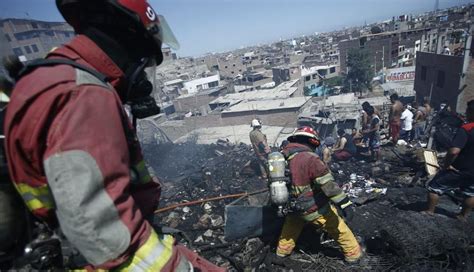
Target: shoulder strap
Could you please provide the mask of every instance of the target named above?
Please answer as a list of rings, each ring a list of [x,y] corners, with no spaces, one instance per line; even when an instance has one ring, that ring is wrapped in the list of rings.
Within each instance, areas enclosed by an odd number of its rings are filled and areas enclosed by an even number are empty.
[[[71,60],[62,58],[56,58],[54,59],[40,59],[34,60],[29,63],[20,71],[19,76],[20,77],[24,76],[37,68],[42,67],[48,66],[63,65],[68,65],[76,68],[86,72],[92,75],[98,79],[102,82],[107,85],[108,84],[107,77],[98,71],[83,65]],[[122,123],[124,130],[125,135],[129,146],[130,147],[135,144],[135,139],[134,132],[129,128],[128,123],[128,118],[124,112],[122,112]]]
[[[68,65],[87,72],[99,79],[102,82],[107,83],[107,77],[98,71],[80,64],[74,61],[67,59],[38,59],[29,63],[20,71],[19,76],[20,77],[24,76],[37,68],[47,66],[64,65]]]

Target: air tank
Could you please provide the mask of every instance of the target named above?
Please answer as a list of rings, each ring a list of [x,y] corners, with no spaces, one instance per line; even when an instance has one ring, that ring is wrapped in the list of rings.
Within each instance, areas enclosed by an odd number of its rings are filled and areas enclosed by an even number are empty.
[[[285,178],[286,161],[282,153],[278,152],[273,152],[268,155],[268,166],[270,177],[272,181],[280,180],[284,180]]]

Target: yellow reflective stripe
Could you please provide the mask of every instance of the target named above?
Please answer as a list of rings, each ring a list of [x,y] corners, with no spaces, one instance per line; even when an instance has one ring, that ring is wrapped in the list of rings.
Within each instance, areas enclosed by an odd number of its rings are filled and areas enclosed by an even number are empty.
[[[327,214],[327,213],[329,210],[329,206],[330,205],[326,204],[324,206],[319,208],[318,210],[314,212],[303,216],[303,218],[304,220],[310,222],[308,221],[313,221],[323,215]]]
[[[170,259],[172,255],[173,251],[174,238],[170,235],[165,235],[160,238],[153,230],[147,240],[135,253],[131,260],[119,267],[118,271],[160,271],[167,263]]]
[[[300,153],[295,153],[291,155],[290,155],[287,160],[288,160],[288,161],[292,159],[298,154]]]
[[[334,181],[334,179],[331,173],[327,173],[327,174],[321,177],[316,178],[314,181],[315,183],[319,185],[323,185],[331,181]]]
[[[344,209],[349,206],[353,204],[351,201],[349,201],[346,203],[339,206],[343,209]]]
[[[150,182],[152,179],[149,173],[144,160],[143,160],[134,166],[134,167],[137,172],[139,179],[139,183],[145,184],[146,183]]]
[[[292,193],[297,196],[303,193],[308,192],[312,189],[310,185],[292,185]]]
[[[23,183],[18,183],[20,184],[15,183],[15,187],[22,197],[28,208],[33,211],[34,210],[43,208],[50,209],[54,208],[54,202],[51,195],[47,184],[37,187],[32,187],[28,185]]]
[[[347,195],[343,192],[335,196],[331,197],[331,201],[334,201],[332,202],[337,203],[343,200],[346,196]]]

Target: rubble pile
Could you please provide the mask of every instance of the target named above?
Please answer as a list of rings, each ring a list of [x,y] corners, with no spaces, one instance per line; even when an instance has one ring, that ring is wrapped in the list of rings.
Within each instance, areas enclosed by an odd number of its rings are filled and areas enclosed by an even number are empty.
[[[439,206],[442,211],[433,216],[420,213],[425,207],[426,191],[421,185],[428,179],[422,174],[424,165],[417,160],[416,149],[405,147],[383,147],[383,163],[369,163],[362,158],[340,163],[331,163],[331,168],[337,181],[346,191],[356,205],[356,214],[349,225],[366,249],[366,256],[359,264],[350,266],[343,262],[337,246],[334,241],[309,224],[301,235],[294,254],[282,260],[274,255],[278,232],[270,237],[254,237],[228,242],[224,236],[224,209],[234,198],[183,206],[156,215],[155,224],[176,228],[186,233],[180,240],[217,265],[227,267],[232,271],[383,271],[393,270],[410,271],[432,271],[449,270],[472,271],[474,267],[474,222],[462,224],[453,217],[460,207],[455,197],[443,196]],[[163,183],[163,195],[160,207],[218,196],[255,191],[266,187],[265,183],[258,179],[258,167],[253,163],[255,157],[250,147],[243,145],[233,145],[223,139],[212,145],[197,145],[193,143],[144,147],[145,155],[150,165]]]

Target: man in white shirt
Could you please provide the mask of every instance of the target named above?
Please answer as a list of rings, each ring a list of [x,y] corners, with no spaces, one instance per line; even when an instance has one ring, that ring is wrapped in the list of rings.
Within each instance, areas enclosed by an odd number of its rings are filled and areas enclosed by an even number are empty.
[[[411,112],[412,108],[409,104],[405,106],[405,110],[402,112],[401,119],[402,123],[402,127],[400,135],[400,138],[408,142],[413,139],[412,138],[412,130],[413,126],[412,126],[414,114]]]

